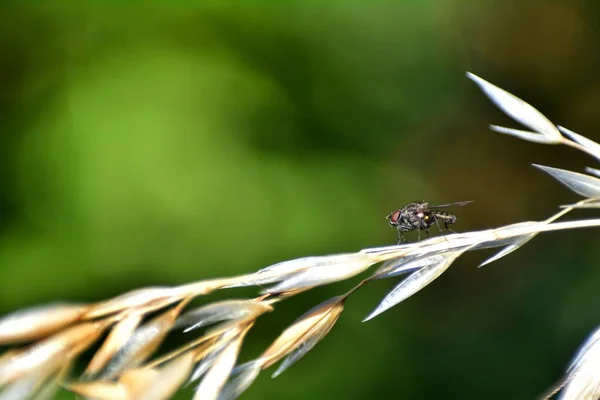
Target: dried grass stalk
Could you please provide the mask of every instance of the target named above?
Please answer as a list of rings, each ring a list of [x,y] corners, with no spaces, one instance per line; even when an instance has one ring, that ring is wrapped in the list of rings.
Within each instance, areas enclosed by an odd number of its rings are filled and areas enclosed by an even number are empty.
[[[304,356],[329,333],[342,313],[346,299],[370,282],[407,275],[364,320],[370,320],[420,291],[444,272],[465,252],[501,246],[501,251],[480,265],[486,265],[513,252],[542,232],[600,226],[600,219],[555,222],[575,208],[600,208],[600,170],[588,168],[590,175],[535,165],[584,198],[577,203],[563,207],[558,213],[543,221],[528,221],[492,229],[436,237],[414,243],[366,249],[353,253],[308,257],[279,263],[247,275],[200,281],[176,287],[158,287],[136,290],[96,304],[52,304],[9,314],[0,320],[0,345],[30,343],[26,347],[10,349],[0,356],[0,399],[49,398],[60,385],[84,397],[100,399],[168,399],[184,384],[192,382],[196,385],[194,399],[234,399],[241,395],[264,370],[281,361],[280,367],[271,375],[276,377]],[[264,352],[254,360],[235,367],[240,349],[247,333],[262,314],[272,311],[276,303],[319,286],[351,278],[380,263],[375,272],[343,294],[324,302],[303,315],[282,332]],[[469,76],[498,107],[530,131],[491,126],[492,130],[538,143],[567,145],[600,159],[600,145],[570,130],[555,125],[535,108],[513,95],[468,72]],[[582,348],[550,397],[560,392],[560,399],[597,399],[600,395],[600,335],[597,330]],[[213,302],[183,314],[184,308],[193,299],[216,290],[241,286],[256,286],[263,290],[260,297]],[[154,354],[171,330],[184,330],[193,337],[180,348],[159,357]],[[69,375],[73,362],[106,332],[107,337],[95,353],[81,378]],[[208,328],[200,334],[193,335],[201,328]]]

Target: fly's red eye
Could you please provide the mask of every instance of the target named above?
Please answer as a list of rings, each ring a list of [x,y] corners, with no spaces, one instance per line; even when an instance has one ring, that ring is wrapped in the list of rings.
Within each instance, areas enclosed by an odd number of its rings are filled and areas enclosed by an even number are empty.
[[[394,212],[390,215],[390,220],[391,222],[396,223],[398,220],[400,216],[400,211],[398,210]]]

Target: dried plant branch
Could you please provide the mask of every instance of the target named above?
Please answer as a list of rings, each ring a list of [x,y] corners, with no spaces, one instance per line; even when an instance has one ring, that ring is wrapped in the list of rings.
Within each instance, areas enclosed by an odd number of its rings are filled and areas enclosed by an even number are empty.
[[[541,143],[556,144],[563,144],[584,152],[600,161],[600,144],[561,126],[555,126],[562,135],[556,135],[556,130],[548,125],[548,120],[539,112],[520,99],[515,100],[513,96],[482,79],[468,72],[468,77],[477,83],[496,105],[515,120],[533,129],[537,133],[530,133],[514,132],[505,128],[499,129],[491,128],[502,133],[512,134],[523,139]],[[577,354],[566,374],[556,385],[549,389],[544,399],[550,398],[560,393],[559,398],[563,400],[589,399],[594,400],[600,398],[600,329],[598,329],[590,337]],[[586,171],[594,175],[592,176],[564,170],[535,165],[539,168],[548,173],[573,191],[587,198],[575,204],[563,207],[563,213],[559,213],[554,217],[560,217],[575,208],[596,208],[600,207],[600,174],[599,170],[587,167]],[[546,222],[551,222],[557,218],[551,219]]]
[[[0,319],[0,345],[30,344],[25,347],[10,349],[0,356],[0,394],[1,398],[21,399],[50,394],[60,385],[80,395],[98,399],[168,399],[187,382],[196,385],[195,399],[234,399],[241,395],[264,370],[281,361],[272,377],[276,377],[304,356],[331,331],[343,311],[346,299],[371,282],[406,275],[364,320],[369,320],[407,299],[428,285],[446,270],[465,252],[503,246],[501,251],[480,265],[486,265],[513,252],[542,232],[600,226],[600,219],[555,222],[575,208],[600,207],[600,171],[587,168],[594,176],[535,165],[585,199],[562,209],[546,220],[524,222],[491,229],[435,237],[415,243],[365,249],[355,253],[308,257],[279,263],[250,274],[235,277],[200,281],[175,287],[142,288],[96,304],[54,304],[15,312]],[[273,310],[276,303],[319,286],[349,279],[362,273],[375,265],[380,265],[375,271],[345,293],[320,304],[295,321],[256,359],[235,367],[240,349],[248,332],[260,316]],[[492,126],[492,130],[537,143],[563,144],[587,153],[600,160],[600,145],[563,127],[558,127],[536,109],[515,96],[468,72],[469,76],[499,108],[532,131]],[[562,399],[597,398],[600,394],[600,335],[597,330],[583,347],[551,396],[559,392]],[[242,286],[257,286],[263,293],[255,299],[234,299],[210,303],[191,311],[183,312],[190,301],[213,291]],[[171,330],[182,330],[191,335],[203,328],[208,328],[171,353],[158,356],[156,350]],[[69,376],[69,372],[80,354],[106,335],[81,377]]]

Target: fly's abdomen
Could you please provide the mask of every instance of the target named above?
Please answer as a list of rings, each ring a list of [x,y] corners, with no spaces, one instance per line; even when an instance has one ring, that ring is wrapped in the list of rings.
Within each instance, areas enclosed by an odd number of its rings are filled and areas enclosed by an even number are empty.
[[[448,224],[453,224],[457,221],[457,217],[453,214],[449,213],[436,211],[436,212],[432,213],[435,218],[442,222],[444,222]]]

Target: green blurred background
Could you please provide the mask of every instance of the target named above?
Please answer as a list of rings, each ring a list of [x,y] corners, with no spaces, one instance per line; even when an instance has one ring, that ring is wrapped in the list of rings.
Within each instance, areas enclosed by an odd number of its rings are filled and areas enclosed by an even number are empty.
[[[518,221],[543,219],[577,197],[529,165],[534,162],[578,171],[595,161],[571,149],[527,143],[488,131],[488,123],[515,126],[463,74],[469,70],[533,104],[553,121],[600,141],[600,4],[596,1],[486,1],[431,0],[384,2],[216,2],[164,5],[141,3],[2,6],[0,18],[0,313],[56,300],[92,302],[148,285],[175,285],[206,278],[246,273],[282,260],[396,243],[396,235],[383,218],[390,210],[416,198],[441,202],[476,200],[460,211],[459,231],[489,228]],[[597,231],[543,234],[516,253],[480,270],[474,267],[492,252],[466,254],[441,278],[414,297],[365,325],[360,321],[397,281],[378,281],[351,297],[339,322],[322,343],[286,373],[273,381],[265,372],[245,395],[245,399],[345,399],[397,398],[416,399],[532,399],[557,380],[577,347],[600,321]],[[308,292],[281,304],[254,328],[241,359],[257,356],[289,322],[314,305],[353,286],[353,280]],[[255,291],[233,290],[212,295],[205,300],[253,295]]]

